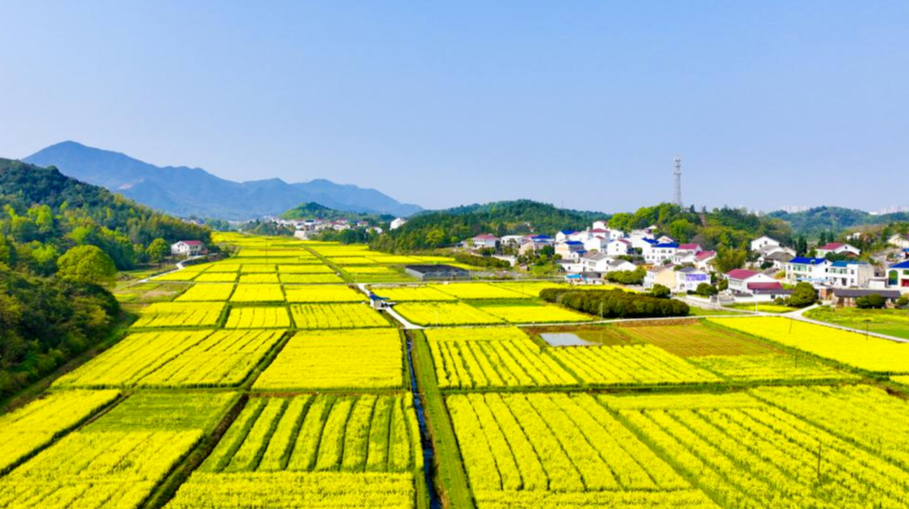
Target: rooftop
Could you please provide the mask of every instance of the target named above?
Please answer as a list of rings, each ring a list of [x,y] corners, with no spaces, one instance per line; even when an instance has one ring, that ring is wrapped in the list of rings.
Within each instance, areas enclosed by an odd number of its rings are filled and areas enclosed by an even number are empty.
[[[821,264],[826,262],[827,260],[823,258],[795,257],[788,263],[795,264],[816,265]]]
[[[748,279],[760,273],[758,272],[745,269],[734,269],[726,274],[727,278],[742,280]]]

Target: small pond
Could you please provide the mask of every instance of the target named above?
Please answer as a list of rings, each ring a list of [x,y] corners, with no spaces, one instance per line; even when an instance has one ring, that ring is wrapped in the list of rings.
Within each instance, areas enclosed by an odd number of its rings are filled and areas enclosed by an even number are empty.
[[[551,346],[557,347],[566,346],[611,346],[629,343],[629,339],[622,334],[611,328],[604,328],[601,330],[576,330],[568,332],[541,332],[539,335]]]

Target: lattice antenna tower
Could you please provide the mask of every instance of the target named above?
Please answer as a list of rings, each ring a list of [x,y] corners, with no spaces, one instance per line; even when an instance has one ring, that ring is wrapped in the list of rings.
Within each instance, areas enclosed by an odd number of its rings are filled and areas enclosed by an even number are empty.
[[[674,162],[675,162],[674,179],[674,203],[680,207],[683,207],[682,195],[681,186],[681,178],[682,174],[681,167],[681,158],[678,156],[676,156]]]

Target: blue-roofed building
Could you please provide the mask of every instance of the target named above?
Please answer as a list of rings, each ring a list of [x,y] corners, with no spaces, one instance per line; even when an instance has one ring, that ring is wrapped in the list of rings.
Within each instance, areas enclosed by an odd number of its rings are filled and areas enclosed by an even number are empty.
[[[569,239],[570,236],[576,232],[569,230],[563,230],[565,231],[561,231],[556,234],[556,242],[563,242]]]
[[[822,258],[796,257],[789,261],[785,266],[787,282],[792,284],[800,282],[808,282],[814,284],[826,284],[830,281],[828,272],[832,262]]]
[[[563,257],[561,258],[565,260],[577,261],[586,251],[583,242],[577,241],[565,241],[563,242],[559,242],[555,247],[555,252]]]
[[[835,261],[829,267],[828,272],[829,282],[831,286],[838,288],[868,288],[870,282],[874,275],[874,267],[866,262],[850,260]]]
[[[909,260],[890,266],[887,272],[889,286],[899,289],[904,292],[909,292]]]

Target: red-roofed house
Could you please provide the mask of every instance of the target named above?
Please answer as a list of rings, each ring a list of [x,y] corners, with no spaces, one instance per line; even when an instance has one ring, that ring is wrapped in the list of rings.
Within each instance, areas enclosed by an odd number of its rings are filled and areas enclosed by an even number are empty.
[[[498,247],[500,239],[494,235],[488,234],[482,234],[484,235],[479,235],[471,239],[472,245],[476,248],[488,248],[495,249]]]
[[[696,243],[686,243],[684,244],[680,244],[678,250],[691,251],[698,253],[702,251],[702,247]]]
[[[816,249],[818,259],[819,258],[823,258],[830,254],[857,256],[861,255],[861,250],[845,243],[829,243]]]
[[[194,256],[202,254],[205,249],[205,245],[201,241],[195,240],[187,240],[183,241],[179,241],[171,245],[171,251],[172,255],[181,256]]]
[[[753,293],[749,285],[759,283],[774,283],[779,284],[779,282],[771,277],[763,273],[744,269],[735,269],[725,274],[725,276],[728,281],[728,289],[733,292],[746,293]]]
[[[706,271],[710,268],[711,262],[716,256],[716,251],[700,251],[696,256],[695,266],[700,269]]]

